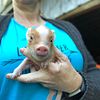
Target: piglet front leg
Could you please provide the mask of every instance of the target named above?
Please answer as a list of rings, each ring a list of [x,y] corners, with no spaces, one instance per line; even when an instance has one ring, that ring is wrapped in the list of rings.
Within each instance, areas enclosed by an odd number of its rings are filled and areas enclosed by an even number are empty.
[[[8,73],[6,76],[7,78],[14,79],[18,77],[22,72],[24,70],[30,67],[30,63],[29,65],[30,62],[28,58],[25,58],[19,66],[15,69],[13,73]]]

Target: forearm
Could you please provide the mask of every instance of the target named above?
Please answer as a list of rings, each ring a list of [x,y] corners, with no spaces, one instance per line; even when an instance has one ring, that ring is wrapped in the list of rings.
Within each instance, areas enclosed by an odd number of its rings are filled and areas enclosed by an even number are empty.
[[[98,69],[93,70],[89,71],[91,72],[85,73],[82,74],[85,79],[86,83],[85,86],[86,84],[86,90],[83,96],[82,95],[82,100],[99,100],[100,98],[100,70]]]
[[[99,100],[100,98],[100,77],[99,79],[100,75],[100,70],[98,69],[94,69],[86,73],[82,72],[84,73],[81,73],[81,74],[83,78],[84,84],[84,88],[85,88],[82,94],[78,93],[80,94],[76,94],[76,96],[70,97],[69,98],[69,94],[64,92],[62,98],[66,98],[63,100]]]

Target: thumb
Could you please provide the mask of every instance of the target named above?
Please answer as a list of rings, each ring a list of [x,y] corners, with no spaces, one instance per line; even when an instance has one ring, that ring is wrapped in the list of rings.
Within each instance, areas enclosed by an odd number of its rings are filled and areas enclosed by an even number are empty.
[[[22,48],[21,47],[20,52],[28,58],[30,59],[28,60],[32,60],[30,61],[34,62],[34,59],[33,59],[31,54],[27,48]]]
[[[21,47],[20,52],[27,57],[32,60],[32,57],[28,49],[26,48],[22,48]]]

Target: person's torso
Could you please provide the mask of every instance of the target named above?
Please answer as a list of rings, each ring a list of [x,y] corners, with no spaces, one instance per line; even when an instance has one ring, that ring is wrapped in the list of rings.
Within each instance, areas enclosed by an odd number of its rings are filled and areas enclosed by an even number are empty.
[[[26,34],[27,28],[24,27],[20,25],[12,18],[7,31],[6,30],[6,34],[3,36],[2,41],[0,47],[0,99],[3,100],[46,100],[50,92],[50,90],[49,89],[42,86],[41,84],[37,83],[33,83],[27,84],[19,82],[14,80],[10,80],[6,79],[5,75],[8,73],[14,72],[13,71],[22,61],[25,57],[20,53],[20,48],[25,47],[27,44],[26,38]],[[71,62],[73,66],[76,70],[81,71],[83,68],[83,58],[80,52],[75,45],[73,41],[65,32],[60,29],[59,29],[50,23],[48,22],[46,22],[45,25],[46,26],[50,29],[55,30],[55,35],[56,37],[54,42],[55,46],[61,50],[67,57],[68,55],[68,57]],[[57,94],[57,90],[54,95],[52,100],[55,100]],[[29,70],[25,70],[24,73],[27,73],[28,71]]]

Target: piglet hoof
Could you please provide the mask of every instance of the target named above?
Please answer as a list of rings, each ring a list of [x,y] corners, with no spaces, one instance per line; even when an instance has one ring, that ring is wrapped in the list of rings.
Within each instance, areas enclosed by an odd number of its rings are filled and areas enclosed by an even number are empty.
[[[11,79],[15,79],[21,74],[18,74],[10,73],[6,75],[6,78]]]

